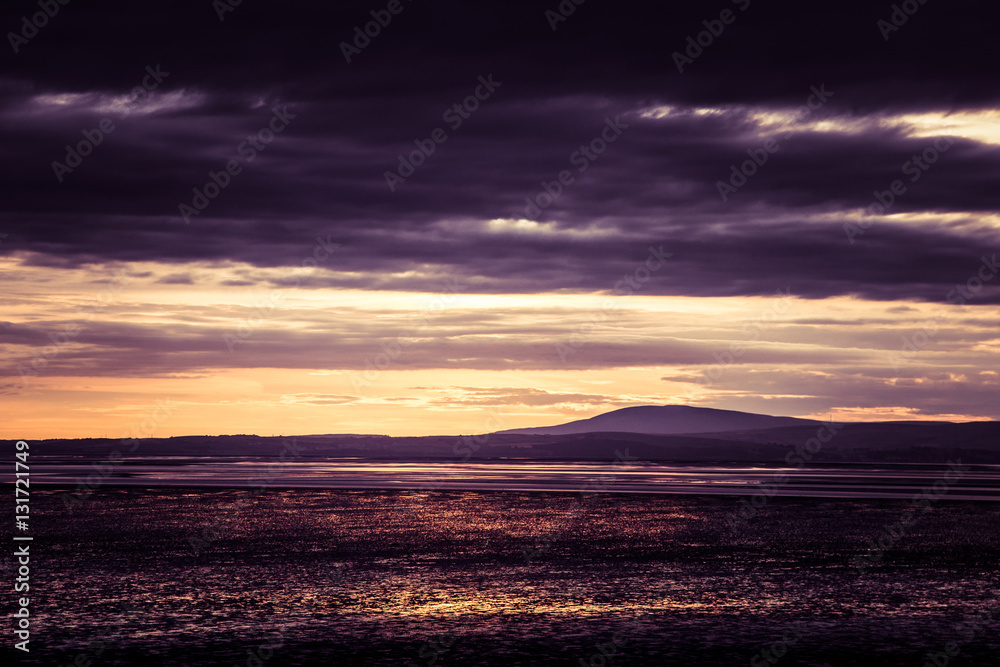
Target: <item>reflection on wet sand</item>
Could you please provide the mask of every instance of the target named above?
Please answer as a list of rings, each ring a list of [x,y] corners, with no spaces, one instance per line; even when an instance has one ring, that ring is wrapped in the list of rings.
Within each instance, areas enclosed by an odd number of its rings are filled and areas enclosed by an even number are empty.
[[[849,564],[910,506],[905,500],[773,499],[737,534],[726,528],[737,498],[684,495],[601,494],[584,503],[576,493],[433,491],[162,489],[103,487],[70,513],[56,489],[36,491],[39,533],[35,543],[44,546],[44,575],[31,625],[46,642],[45,654],[33,652],[22,664],[71,664],[109,626],[117,629],[94,664],[243,665],[248,656],[274,651],[268,665],[427,665],[422,656],[437,656],[439,665],[573,665],[616,637],[616,661],[633,666],[744,664],[794,628],[798,639],[780,665],[865,664],[876,654],[882,667],[921,664],[926,653],[954,641],[954,624],[964,616],[1000,609],[990,592],[998,590],[997,557],[1000,551],[1000,503],[941,501],[862,574]],[[965,664],[990,664],[1000,646],[998,635],[981,633],[961,648]],[[523,551],[542,536],[548,540],[529,562]],[[190,545],[192,535],[206,542],[196,554]]]
[[[948,466],[912,464],[888,464],[774,468],[741,465],[723,466],[675,465],[645,462],[614,463],[529,461],[443,462],[340,460],[279,461],[255,458],[161,458],[125,459],[99,480],[103,484],[157,486],[196,486],[278,488],[337,488],[550,491],[603,491],[625,493],[689,493],[719,495],[746,495],[766,486],[770,495],[789,496],[858,498],[909,498],[944,476]],[[964,471],[961,481],[948,491],[951,499],[978,500],[1000,500],[1000,465],[975,465]],[[35,483],[70,484],[94,472],[89,462],[67,458],[38,458],[32,475]]]

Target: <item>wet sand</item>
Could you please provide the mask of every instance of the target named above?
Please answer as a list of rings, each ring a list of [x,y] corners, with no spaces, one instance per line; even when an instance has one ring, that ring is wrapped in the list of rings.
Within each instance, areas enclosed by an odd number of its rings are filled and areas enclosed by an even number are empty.
[[[1000,651],[1000,572],[1000,504],[938,500],[901,531],[889,532],[913,506],[902,500],[773,498],[737,522],[739,502],[731,497],[645,495],[451,491],[437,492],[339,490],[159,489],[102,487],[70,512],[57,489],[33,490],[32,651],[21,664],[70,664],[82,655],[97,665],[702,665],[923,665],[927,655],[957,642],[955,665],[991,665]],[[965,618],[986,613],[976,625],[956,627]]]

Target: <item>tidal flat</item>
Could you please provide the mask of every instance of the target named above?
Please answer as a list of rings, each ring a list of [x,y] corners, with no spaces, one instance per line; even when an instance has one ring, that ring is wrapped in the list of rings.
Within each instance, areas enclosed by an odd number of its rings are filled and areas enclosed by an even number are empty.
[[[948,647],[953,665],[989,665],[1000,655],[1000,571],[1000,503],[940,499],[902,530],[893,529],[913,504],[897,499],[773,498],[736,525],[737,498],[717,496],[464,491],[152,488],[105,486],[69,510],[61,496],[71,488],[32,489],[32,653],[17,655],[22,664],[69,665],[456,665],[842,665],[919,666]]]

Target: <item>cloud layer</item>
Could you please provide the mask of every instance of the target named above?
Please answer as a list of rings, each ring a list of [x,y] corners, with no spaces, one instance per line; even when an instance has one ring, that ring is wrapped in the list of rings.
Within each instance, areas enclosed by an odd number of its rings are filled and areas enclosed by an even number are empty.
[[[997,345],[988,325],[1000,304],[996,259],[1000,244],[1000,124],[997,53],[984,3],[928,4],[892,29],[892,6],[857,2],[830,7],[742,0],[679,6],[587,2],[557,21],[558,3],[518,2],[484,8],[459,2],[409,3],[345,58],[344,47],[386,5],[362,3],[244,3],[220,15],[211,2],[89,4],[76,0],[25,39],[11,38],[0,66],[0,183],[0,245],[10,289],[0,334],[8,369],[39,357],[51,333],[82,317],[51,312],[45,303],[88,298],[79,283],[125,268],[134,282],[45,364],[49,377],[164,377],[256,368],[362,371],[384,343],[412,328],[435,296],[455,291],[465,300],[434,311],[395,368],[532,372],[645,367],[684,386],[737,338],[727,305],[675,315],[678,327],[655,324],[656,307],[630,298],[746,298],[751,307],[781,290],[803,302],[803,320],[750,342],[753,374],[733,373],[688,400],[768,400],[778,412],[806,414],[832,406],[903,406],[943,414],[997,415],[983,400],[963,411],[958,399],[971,385],[988,394],[994,380],[966,371],[987,368]],[[274,291],[284,294],[283,320],[270,318],[232,351],[219,343],[252,316],[248,301]],[[936,317],[932,344],[947,358],[885,361],[928,325]],[[557,348],[587,328],[595,313],[615,323],[561,359]],[[4,9],[0,24],[17,36],[36,6],[16,3]],[[507,385],[470,391],[476,404],[527,390]],[[825,302],[863,304],[824,319]],[[835,373],[837,381],[809,390],[815,371]],[[592,405],[579,386],[551,390]],[[608,317],[603,297],[625,306]],[[540,393],[526,399],[534,406],[554,404]],[[341,385],[334,404],[358,394]],[[366,293],[367,307],[340,300]],[[495,309],[474,307],[475,294]]]

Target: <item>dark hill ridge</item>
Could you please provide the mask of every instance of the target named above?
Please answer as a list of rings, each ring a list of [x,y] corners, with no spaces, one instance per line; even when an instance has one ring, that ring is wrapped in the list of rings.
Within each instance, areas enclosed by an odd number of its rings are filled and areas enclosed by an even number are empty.
[[[31,442],[32,455],[105,460],[117,449],[130,458],[163,457],[239,457],[291,459],[315,459],[354,457],[372,460],[423,460],[454,461],[501,459],[548,460],[614,460],[620,450],[642,460],[691,463],[732,462],[782,464],[789,453],[830,427],[819,421],[683,406],[639,406],[553,427],[512,430],[488,434],[409,437],[340,434],[263,437],[254,435],[186,436],[142,440],[134,445],[111,439],[43,440]],[[1000,421],[958,423],[913,421],[836,424],[834,438],[824,438],[822,448],[811,457],[811,463],[945,463],[951,459],[980,464],[1000,464]]]
[[[553,426],[504,430],[498,433],[510,434],[561,435],[600,432],[637,433],[671,435],[677,434],[720,433],[730,431],[745,431],[794,426],[820,425],[818,421],[788,417],[780,417],[735,411],[677,405],[641,406],[624,408],[590,418]]]
[[[244,457],[301,460],[350,457],[371,460],[433,460],[447,462],[507,459],[615,461],[620,451],[640,460],[685,463],[709,463],[784,464],[786,456],[818,434],[818,424],[767,429],[696,434],[648,434],[621,432],[600,432],[559,435],[498,433],[473,436],[443,436],[403,437],[342,435],[269,437],[253,436],[187,436],[143,440],[133,453],[118,440],[102,439],[30,441],[32,456],[55,456],[105,462],[114,450],[139,458],[174,457],[177,463],[215,457]],[[961,423],[847,423],[811,458],[810,463],[945,463],[951,459],[973,464],[1000,464],[1000,421]],[[13,447],[13,441],[0,441],[0,445]]]

